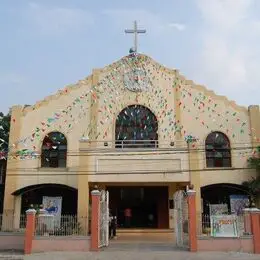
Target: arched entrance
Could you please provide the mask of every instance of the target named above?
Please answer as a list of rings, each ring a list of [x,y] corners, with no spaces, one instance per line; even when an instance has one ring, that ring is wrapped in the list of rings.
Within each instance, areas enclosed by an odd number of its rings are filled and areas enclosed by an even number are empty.
[[[210,209],[209,205],[214,204],[226,204],[228,209],[229,214],[230,213],[232,212],[240,215],[242,208],[246,206],[246,203],[249,203],[248,199],[249,195],[248,191],[247,191],[246,187],[242,186],[243,185],[225,183],[222,183],[218,184],[214,184],[205,186],[201,188],[201,195],[203,202],[203,211],[206,215],[210,213]]]
[[[153,148],[158,146],[158,123],[156,117],[151,110],[144,106],[140,105],[130,105],[122,110],[117,117],[116,122],[115,132],[116,148]]]
[[[25,211],[29,208],[31,204],[38,206],[42,204],[44,196],[51,197],[61,197],[62,201],[61,214],[63,215],[67,214],[76,215],[77,213],[77,195],[78,197],[77,189],[66,185],[59,184],[45,183],[46,184],[41,184],[28,186],[18,190],[11,195],[17,196],[21,195],[21,214],[25,214]]]
[[[122,228],[168,228],[169,221],[168,218],[169,214],[168,207],[168,186],[161,186],[159,187],[153,184],[145,186],[137,181],[136,186],[132,185],[126,185],[122,182],[122,186],[117,185],[115,186],[111,185],[107,186],[110,196],[110,208],[118,218],[118,225]],[[128,148],[132,149],[137,148],[154,148],[158,147],[158,122],[156,117],[150,109],[144,106],[135,104],[137,105],[131,105],[123,109],[117,116],[115,127],[115,132],[116,148]],[[128,221],[125,219],[131,219]]]
[[[136,186],[127,186],[122,184],[122,186],[115,186],[111,185],[107,186],[109,193],[109,200],[110,208],[113,214],[117,216],[118,220],[118,228],[147,228],[154,229],[152,228],[167,229],[169,226],[169,218],[168,197],[169,195],[168,190],[168,186],[143,186],[137,184]],[[130,218],[130,222],[126,221],[126,217],[128,214]]]

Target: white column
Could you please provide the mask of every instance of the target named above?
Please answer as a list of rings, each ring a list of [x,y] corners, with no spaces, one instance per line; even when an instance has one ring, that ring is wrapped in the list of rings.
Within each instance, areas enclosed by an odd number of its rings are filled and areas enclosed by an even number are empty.
[[[23,196],[19,195],[15,197],[14,215],[14,229],[19,229],[20,227],[20,223],[21,209],[21,205],[22,197]]]

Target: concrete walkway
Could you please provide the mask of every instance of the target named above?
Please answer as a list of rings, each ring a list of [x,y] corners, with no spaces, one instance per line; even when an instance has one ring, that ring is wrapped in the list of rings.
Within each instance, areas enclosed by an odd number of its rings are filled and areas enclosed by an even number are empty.
[[[135,242],[131,241],[114,241],[112,240],[107,248],[103,248],[102,251],[107,252],[118,252],[122,251],[135,252],[145,252],[147,251],[152,252],[156,252],[156,251],[160,252],[164,252],[169,251],[167,252],[180,251],[187,251],[187,249],[183,248],[184,249],[177,248],[173,243],[169,242],[148,241],[136,240]]]
[[[138,251],[105,251],[97,253],[88,252],[84,253],[80,252],[59,252],[36,254],[24,257],[24,259],[29,260],[84,260],[174,260],[224,260],[260,260],[260,255],[254,255],[238,253],[206,252],[208,253],[192,253],[185,251],[144,251],[146,252]]]
[[[168,237],[168,240],[161,241],[157,239],[143,240],[143,237],[131,235],[131,239],[129,240],[121,236],[119,239],[110,241],[110,244],[108,248],[104,248],[99,252],[96,253],[92,252],[62,252],[40,253],[18,258],[18,256],[7,256],[0,259],[15,259],[38,260],[113,260],[224,260],[260,260],[260,255],[247,254],[241,253],[206,252],[195,253],[191,253],[184,249],[178,249]]]

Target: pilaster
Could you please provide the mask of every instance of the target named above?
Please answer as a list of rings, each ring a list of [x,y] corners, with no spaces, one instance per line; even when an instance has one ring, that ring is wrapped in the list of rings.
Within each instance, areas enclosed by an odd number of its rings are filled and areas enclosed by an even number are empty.
[[[201,189],[200,174],[200,163],[199,158],[200,160],[200,154],[198,146],[198,144],[195,140],[194,142],[188,143],[189,161],[190,179],[190,183],[195,187],[193,188],[196,193],[196,205],[197,217],[201,212],[201,192],[200,187]]]
[[[18,173],[17,168],[19,168],[20,161],[16,158],[12,158],[15,154],[18,149],[19,151],[19,147],[16,143],[20,140],[20,130],[22,125],[23,107],[21,106],[14,106],[11,110],[11,117],[9,137],[9,149],[10,147],[8,154],[7,166],[5,186],[4,205],[4,211],[6,212],[10,212],[10,214],[14,214],[15,201],[15,197],[11,194],[16,190],[17,186],[16,187],[17,179],[20,177],[13,175]]]
[[[257,105],[251,105],[253,106],[249,106],[248,111],[249,115],[250,129],[252,146],[255,147],[260,145],[260,115],[259,106]]]

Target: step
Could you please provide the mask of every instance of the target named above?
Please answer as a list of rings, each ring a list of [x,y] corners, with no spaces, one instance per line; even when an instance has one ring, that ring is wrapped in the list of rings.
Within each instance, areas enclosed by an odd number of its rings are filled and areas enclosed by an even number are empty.
[[[140,233],[138,234],[147,233],[173,233],[173,229],[137,229],[139,228],[133,229],[129,228],[125,229],[123,228],[119,228],[118,230],[117,228],[117,233]]]

